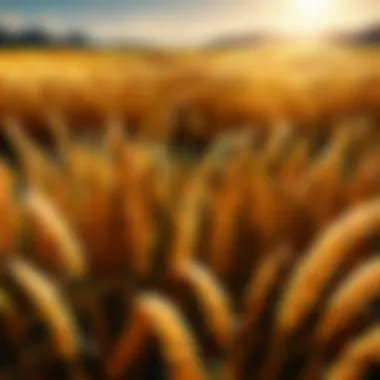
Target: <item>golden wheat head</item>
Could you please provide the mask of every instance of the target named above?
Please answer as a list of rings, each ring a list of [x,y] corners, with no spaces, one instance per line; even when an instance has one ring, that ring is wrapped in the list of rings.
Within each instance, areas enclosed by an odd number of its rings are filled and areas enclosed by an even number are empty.
[[[24,259],[14,259],[9,263],[9,267],[10,274],[26,295],[41,317],[47,324],[50,330],[54,347],[58,356],[65,360],[72,360],[77,358],[80,352],[80,338],[75,319],[65,301],[51,280]]]
[[[172,380],[190,380],[205,379],[202,364],[199,360],[195,342],[192,337],[191,332],[177,309],[171,302],[160,296],[155,294],[147,294],[139,297],[136,303],[135,310],[131,324],[132,330],[127,329],[120,339],[109,359],[107,365],[107,371],[109,378],[119,378],[128,367],[133,359],[138,354],[138,350],[144,347],[149,337],[153,334],[158,337],[160,344],[163,356],[169,367],[169,375]]]
[[[369,366],[373,364],[378,364],[380,360],[380,330],[378,327],[374,327],[361,336],[357,338],[345,348],[339,358],[331,366],[326,372],[323,377],[323,379],[330,380],[356,380],[363,379],[365,376]]]
[[[287,334],[293,332],[300,323],[312,310],[316,305],[323,292],[329,284],[336,271],[348,258],[347,256],[358,241],[376,231],[380,228],[380,200],[376,199],[367,202],[356,207],[348,212],[336,221],[329,227],[325,231],[316,241],[308,253],[301,261],[298,266],[285,291],[283,299],[280,304],[277,318],[279,330]]]
[[[33,189],[26,194],[25,203],[27,211],[32,218],[37,227],[37,231],[40,231],[55,245],[58,257],[52,260],[58,260],[58,270],[63,271],[67,276],[78,277],[82,277],[86,274],[87,268],[86,260],[83,249],[79,241],[70,228],[65,219],[54,207],[48,199],[35,189]]]

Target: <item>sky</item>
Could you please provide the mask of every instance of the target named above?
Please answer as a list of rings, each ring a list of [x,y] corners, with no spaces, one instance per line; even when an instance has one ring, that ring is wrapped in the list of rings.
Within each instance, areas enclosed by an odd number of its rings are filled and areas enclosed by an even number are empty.
[[[54,33],[60,33],[75,29],[82,30],[94,38],[105,42],[113,39],[136,38],[166,44],[195,44],[215,37],[242,32],[274,32],[298,35],[323,33],[327,31],[358,28],[376,22],[380,23],[380,0],[0,0],[0,23],[15,29],[28,25],[37,25],[45,27]]]

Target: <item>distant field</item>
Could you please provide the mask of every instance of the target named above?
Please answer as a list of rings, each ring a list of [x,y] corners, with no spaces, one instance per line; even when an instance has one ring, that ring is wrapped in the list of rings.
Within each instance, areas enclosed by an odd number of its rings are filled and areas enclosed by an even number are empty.
[[[73,51],[12,51],[0,53],[0,110],[2,114],[16,114],[35,128],[44,124],[45,111],[59,109],[78,127],[85,125],[102,125],[109,115],[116,114],[136,129],[150,135],[163,136],[170,127],[173,111],[179,109],[191,114],[193,132],[207,134],[219,129],[241,124],[254,124],[264,127],[288,118],[298,125],[328,125],[344,116],[354,115],[363,112],[377,115],[380,104],[380,49],[370,48],[330,48],[314,46],[278,47],[272,46],[242,50],[177,51],[157,52]]]

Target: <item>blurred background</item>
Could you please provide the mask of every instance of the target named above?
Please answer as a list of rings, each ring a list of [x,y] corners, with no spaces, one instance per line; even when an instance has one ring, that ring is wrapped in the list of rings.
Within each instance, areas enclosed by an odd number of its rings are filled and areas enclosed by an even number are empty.
[[[35,1],[23,0],[0,0],[0,42],[2,46],[39,45],[75,45],[80,46],[93,45],[120,46],[129,47],[138,45],[188,46],[239,45],[256,43],[263,40],[280,39],[309,39],[313,38],[364,43],[373,43],[380,40],[380,3],[376,0],[196,0],[112,0],[105,2],[98,0]]]

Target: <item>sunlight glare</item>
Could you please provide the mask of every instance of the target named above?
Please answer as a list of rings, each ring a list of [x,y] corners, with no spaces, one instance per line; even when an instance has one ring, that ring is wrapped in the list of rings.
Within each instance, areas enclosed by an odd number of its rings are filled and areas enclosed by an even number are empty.
[[[295,14],[298,27],[300,32],[308,34],[317,34],[324,31],[326,29],[328,22],[329,4],[329,0],[294,0],[294,10]]]
[[[327,3],[326,5],[326,1],[320,0],[296,0],[298,1],[298,5],[300,16],[303,15],[306,17],[310,19],[311,18],[315,19],[319,18],[325,14]]]

